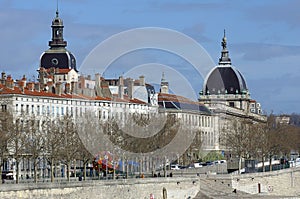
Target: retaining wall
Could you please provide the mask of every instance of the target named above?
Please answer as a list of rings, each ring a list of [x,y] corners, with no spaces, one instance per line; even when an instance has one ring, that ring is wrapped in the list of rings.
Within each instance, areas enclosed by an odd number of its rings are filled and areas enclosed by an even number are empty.
[[[166,188],[168,199],[174,198],[178,199],[178,198],[182,199],[190,197],[192,198],[196,196],[200,188],[199,178],[195,177],[193,178],[189,177],[187,178],[163,178],[141,179],[120,180],[112,181],[97,181],[65,183],[23,184],[0,185],[0,199],[7,199],[15,198],[26,199],[53,199],[51,198],[60,199],[66,198],[79,199],[103,198],[108,199],[149,199],[151,193],[155,199],[163,199],[163,188]]]

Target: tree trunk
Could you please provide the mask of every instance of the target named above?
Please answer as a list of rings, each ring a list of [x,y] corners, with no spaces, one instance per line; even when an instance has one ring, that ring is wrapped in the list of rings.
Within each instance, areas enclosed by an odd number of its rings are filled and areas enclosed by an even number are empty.
[[[16,162],[16,184],[20,183],[19,182],[19,160],[17,157]]]
[[[4,163],[3,158],[1,158],[0,165],[0,175],[1,173],[0,178],[0,183],[2,183],[2,167]]]
[[[126,173],[125,177],[127,180],[128,176],[129,169],[128,164],[128,159],[126,159]]]
[[[75,159],[74,168],[74,176],[76,179],[77,175],[76,172],[77,174],[76,170],[77,172],[76,167],[76,161]],[[71,167],[70,166],[70,168],[71,168]]]
[[[67,181],[70,182],[70,173],[71,165],[71,161],[68,161],[67,164]]]
[[[263,160],[265,160],[263,155],[262,160],[262,171],[265,172],[265,161]]]
[[[51,159],[51,164],[50,168],[51,174],[51,182],[54,182],[54,167],[53,169],[54,161],[52,157]]]
[[[269,159],[270,171],[272,171],[272,157],[271,155]]]
[[[83,179],[85,182],[86,178],[86,164],[88,163],[84,162],[83,163],[83,168],[84,166],[83,173]]]
[[[37,160],[38,159],[34,158],[34,182],[37,183]]]
[[[240,155],[239,157],[239,163],[238,170],[238,174],[241,174],[242,161],[242,157]]]

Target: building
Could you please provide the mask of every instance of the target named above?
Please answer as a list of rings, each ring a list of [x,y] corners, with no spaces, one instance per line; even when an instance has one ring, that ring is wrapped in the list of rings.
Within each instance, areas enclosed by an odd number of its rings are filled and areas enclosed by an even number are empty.
[[[186,133],[195,132],[193,145],[185,149],[185,158],[193,161],[198,159],[200,151],[219,151],[224,150],[220,143],[220,135],[222,131],[222,126],[233,118],[247,118],[257,121],[263,121],[260,104],[251,98],[244,78],[240,72],[232,66],[228,53],[225,32],[222,43],[222,50],[219,65],[214,68],[205,79],[203,90],[200,94],[200,100],[196,102],[181,96],[169,94],[169,83],[162,73],[160,92],[156,92],[153,86],[146,83],[146,78],[142,75],[136,80],[129,78],[105,79],[99,74],[95,74],[94,78],[90,76],[84,77],[77,72],[75,56],[66,48],[67,44],[63,37],[63,21],[59,17],[58,10],[52,22],[52,39],[49,43],[49,48],[40,57],[39,75],[38,82],[27,82],[25,75],[21,80],[16,80],[2,72],[0,84],[0,98],[1,110],[5,112],[9,111],[16,117],[21,115],[28,117],[34,116],[38,119],[45,117],[57,118],[66,115],[76,118],[82,117],[86,112],[92,112],[96,118],[104,121],[113,118],[122,119],[134,114],[153,115],[161,113],[174,115],[181,123],[182,128],[177,129]],[[22,162],[17,169],[13,157],[4,164],[4,169],[10,168],[14,170],[21,169],[20,175],[31,172],[33,167],[30,161]],[[126,123],[120,121],[120,125],[126,125]]]

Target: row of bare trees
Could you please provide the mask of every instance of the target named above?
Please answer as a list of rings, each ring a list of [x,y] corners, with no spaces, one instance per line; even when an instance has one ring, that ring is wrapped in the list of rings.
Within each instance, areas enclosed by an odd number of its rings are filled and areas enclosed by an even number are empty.
[[[270,169],[272,169],[271,162],[275,156],[280,157],[288,157],[291,151],[300,149],[300,131],[299,127],[294,126],[286,124],[277,123],[275,115],[270,115],[265,122],[254,122],[248,119],[238,119],[228,122],[221,137],[221,142],[233,155],[239,159],[239,165],[238,167],[240,172],[242,165],[242,159],[253,159],[261,161],[263,164],[263,171],[265,171],[265,167],[264,162],[268,160],[270,163]]]
[[[20,163],[25,159],[30,161],[33,168],[34,181],[37,182],[38,178],[38,166],[42,157],[50,169],[51,181],[54,182],[55,166],[59,162],[67,166],[67,179],[70,180],[71,162],[75,160],[80,160],[83,162],[84,170],[84,180],[86,176],[86,166],[89,161],[92,161],[93,157],[86,149],[83,145],[77,133],[75,124],[72,117],[66,115],[60,118],[53,120],[48,117],[42,117],[38,118],[34,115],[30,116],[21,115],[13,116],[10,112],[6,111],[0,113],[0,173],[2,173],[2,168],[5,162],[10,159],[15,161],[16,175],[16,183],[19,183],[20,169]]]

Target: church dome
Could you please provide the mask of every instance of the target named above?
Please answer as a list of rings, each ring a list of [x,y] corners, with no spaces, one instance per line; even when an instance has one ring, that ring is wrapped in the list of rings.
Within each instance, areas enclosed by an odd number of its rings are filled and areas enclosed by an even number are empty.
[[[243,94],[247,93],[248,89],[247,90],[246,82],[243,76],[236,68],[231,65],[231,59],[229,58],[229,54],[227,48],[227,40],[225,36],[225,30],[224,32],[224,36],[221,43],[223,48],[221,53],[221,57],[219,60],[219,65],[212,69],[207,76],[204,83],[203,90],[203,95],[218,94]]]
[[[204,95],[213,94],[242,94],[248,90],[247,88],[245,79],[239,71],[230,65],[226,65],[222,66],[219,65],[214,68],[209,74],[204,84]]]

